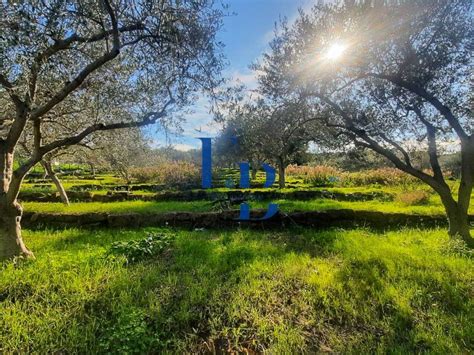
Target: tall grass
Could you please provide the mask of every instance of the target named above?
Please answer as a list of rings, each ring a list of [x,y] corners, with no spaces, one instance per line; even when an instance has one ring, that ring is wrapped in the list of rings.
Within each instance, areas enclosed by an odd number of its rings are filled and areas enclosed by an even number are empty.
[[[267,208],[270,202],[277,203],[281,211],[285,212],[298,211],[306,211],[336,209],[347,209],[376,211],[392,213],[400,213],[430,215],[443,215],[445,211],[439,197],[435,195],[430,195],[427,203],[423,192],[423,201],[416,200],[410,201],[405,200],[418,196],[403,195],[395,201],[386,202],[377,200],[363,201],[340,201],[328,199],[300,200],[290,200],[256,201],[250,200],[248,202],[252,208]],[[159,202],[139,201],[110,202],[106,203],[92,202],[85,202],[71,203],[68,207],[60,203],[26,202],[22,203],[25,211],[41,213],[52,213],[75,214],[99,212],[112,213],[159,213],[180,211],[183,212],[205,212],[214,210],[211,202],[206,200],[188,202],[184,201],[165,201]],[[470,204],[469,212],[474,215],[474,204]],[[238,205],[232,208],[239,209]]]

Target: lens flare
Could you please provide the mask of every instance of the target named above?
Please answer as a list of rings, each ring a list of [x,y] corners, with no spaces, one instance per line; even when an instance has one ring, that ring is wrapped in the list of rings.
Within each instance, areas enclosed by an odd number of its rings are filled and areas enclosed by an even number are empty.
[[[344,52],[346,50],[347,46],[339,43],[335,43],[329,47],[325,55],[327,59],[336,60],[340,58]]]

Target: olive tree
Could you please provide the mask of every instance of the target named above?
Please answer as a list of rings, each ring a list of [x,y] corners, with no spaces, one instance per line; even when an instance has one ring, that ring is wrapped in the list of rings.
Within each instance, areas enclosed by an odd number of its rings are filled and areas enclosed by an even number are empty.
[[[0,254],[0,261],[21,255],[32,256],[32,252],[25,246],[21,236],[22,209],[17,199],[23,179],[30,169],[49,154],[64,147],[79,144],[90,135],[96,132],[149,125],[170,118],[169,110],[178,110],[191,101],[198,90],[211,90],[218,84],[222,61],[215,35],[221,23],[222,11],[210,0],[177,2],[170,0],[143,1],[139,0],[121,1],[108,0],[94,1],[55,0],[51,1],[32,0],[27,2],[0,2],[0,100],[2,107],[0,114]],[[29,130],[33,144],[29,158],[18,166],[14,164],[19,142],[24,132]],[[86,107],[91,113],[98,101],[102,102],[102,114],[87,118],[76,111],[81,111]],[[43,141],[43,133],[62,125],[64,134],[58,137],[49,134],[47,142]]]
[[[232,127],[235,135],[239,140],[239,146],[242,155],[251,161],[253,166],[263,162],[274,163],[278,167],[279,185],[280,189],[285,187],[285,171],[287,166],[293,162],[296,158],[307,150],[307,143],[312,140],[315,122],[315,116],[309,109],[304,100],[288,101],[277,103],[261,98],[254,101],[243,102],[239,105],[234,105],[226,117],[226,127]]]
[[[260,89],[264,94],[274,97],[296,96],[304,97],[320,111],[319,117],[328,132],[343,145],[350,145],[372,150],[390,160],[394,166],[427,184],[438,193],[445,208],[449,222],[449,235],[461,237],[472,248],[474,241],[469,231],[468,212],[474,181],[474,120],[472,114],[472,53],[474,34],[472,24],[473,10],[471,0],[425,1],[413,0],[376,2],[366,1],[350,1],[316,5],[309,13],[302,13],[292,26],[282,21],[278,34],[271,44],[271,51],[266,54],[260,66],[263,73],[260,79]],[[461,176],[458,186],[453,188],[447,183],[440,161],[440,147],[447,144],[456,145],[461,153]],[[415,166],[410,148],[412,142],[417,142],[417,151],[423,146],[429,158],[431,169],[427,172]]]

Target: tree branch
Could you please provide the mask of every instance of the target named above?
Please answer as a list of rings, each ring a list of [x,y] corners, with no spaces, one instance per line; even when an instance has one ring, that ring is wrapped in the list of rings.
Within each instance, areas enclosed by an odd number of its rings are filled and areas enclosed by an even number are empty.
[[[330,106],[336,114],[340,114],[346,123],[346,129],[353,133],[357,137],[361,139],[365,142],[362,146],[369,148],[390,160],[397,168],[416,177],[425,182],[436,190],[445,190],[445,186],[441,184],[432,176],[405,163],[391,151],[383,147],[376,141],[367,134],[365,130],[359,129],[355,126],[350,116],[337,104],[326,96],[319,93],[313,93],[313,95],[319,98]],[[361,145],[361,141],[354,140],[355,144]]]
[[[408,153],[401,145],[389,138],[384,134],[383,133],[379,135],[383,140],[390,144],[394,147],[399,151],[401,152],[404,158],[406,165],[411,166],[412,166],[410,157]]]
[[[113,30],[112,29],[113,39],[113,45],[112,49],[86,66],[78,75],[74,80],[67,84],[44,105],[34,110],[31,114],[31,119],[39,118],[65,99],[69,94],[79,87],[90,74],[108,62],[117,57],[120,51],[119,31],[117,25],[117,20],[114,12],[110,5],[108,0],[103,0],[109,13],[111,19]]]
[[[38,119],[37,119],[33,121],[33,125],[34,143],[34,151],[38,152],[41,146],[42,137],[41,132],[41,121]]]
[[[106,38],[114,33],[114,29],[103,31],[89,37],[83,37],[79,36],[75,33],[63,40],[55,40],[54,44],[36,55],[30,70],[29,89],[29,96],[31,101],[33,101],[35,96],[36,90],[37,78],[43,63],[52,56],[58,52],[64,50],[69,49],[73,43],[90,43],[97,42]],[[117,30],[120,33],[130,32],[142,29],[145,27],[140,23],[130,25],[121,27]]]
[[[140,121],[130,122],[124,122],[108,124],[95,124],[88,127],[81,132],[74,136],[73,136],[58,140],[41,147],[36,154],[35,154],[26,162],[15,171],[15,174],[20,175],[25,174],[37,163],[41,160],[44,155],[60,148],[78,144],[86,137],[94,132],[128,128],[142,127],[151,124],[156,123],[158,120],[166,115],[166,109],[176,101],[172,98],[167,101],[161,111],[147,113]]]
[[[440,183],[445,183],[441,167],[440,167],[437,150],[436,134],[436,130],[435,126],[425,119],[419,107],[415,106],[414,105],[413,110],[420,120],[426,127],[428,143],[428,152],[431,166],[433,170],[434,176]]]
[[[400,87],[404,88],[417,95],[423,98],[433,105],[446,119],[461,140],[466,140],[470,137],[468,135],[461,125],[459,121],[448,107],[441,103],[441,101],[432,94],[430,93],[424,88],[415,84],[402,79],[400,76],[371,73],[368,73],[367,76],[371,76],[377,78],[387,80]]]
[[[13,84],[6,78],[6,76],[1,73],[0,74],[0,83],[5,89],[9,95],[12,101],[15,105],[17,107],[23,106],[25,104],[15,92],[13,88]]]

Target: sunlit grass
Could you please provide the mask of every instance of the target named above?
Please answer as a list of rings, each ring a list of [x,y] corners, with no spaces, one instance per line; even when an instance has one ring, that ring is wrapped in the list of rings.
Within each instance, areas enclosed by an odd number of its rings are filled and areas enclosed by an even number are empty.
[[[440,205],[406,206],[397,202],[383,202],[375,200],[367,201],[357,201],[353,202],[349,201],[342,201],[323,199],[316,199],[314,200],[305,201],[289,200],[276,200],[271,202],[279,205],[281,211],[285,212],[302,211],[321,211],[333,209],[350,209],[360,211],[376,211],[390,213],[402,213],[428,215],[439,215],[444,213],[444,208]],[[267,204],[259,202],[252,204],[257,207],[264,208]]]
[[[29,202],[24,202],[23,204],[25,211],[33,212],[75,214],[98,212],[117,213],[153,213],[176,212],[199,212],[218,211],[211,202],[202,200],[189,202],[183,201],[131,201],[102,203],[98,202],[85,202],[71,203],[70,206],[65,206],[61,203]],[[445,212],[443,206],[435,201],[426,205],[416,206],[407,206],[395,201],[384,202],[375,200],[359,202],[341,201],[326,199],[315,199],[310,201],[286,200],[262,201],[248,201],[252,208],[267,208],[269,203],[277,203],[282,212],[305,211],[321,211],[333,209],[351,209],[361,211],[377,211],[391,213],[401,213],[427,215],[443,215]],[[471,205],[470,213],[474,213],[474,206]],[[239,209],[238,205],[233,209]]]
[[[182,212],[191,211],[206,211],[211,210],[211,205],[209,201],[180,202],[176,201],[152,202],[154,201],[127,201],[123,202],[110,202],[106,203],[96,202],[87,202],[71,203],[68,207],[60,203],[26,202],[23,203],[24,209],[31,212],[75,214],[100,212],[117,213],[156,213],[182,211]]]
[[[120,259],[106,256],[112,242],[144,238],[146,230],[101,230],[89,231],[73,229],[60,231],[25,231],[25,240],[38,256],[35,261],[5,265],[0,274],[0,352],[49,353],[163,352],[184,353],[214,351],[293,353],[333,352],[338,353],[469,353],[474,346],[474,283],[473,255],[456,243],[449,242],[444,230],[403,229],[397,232],[378,233],[363,229],[315,231],[309,230],[289,230],[277,232],[235,231],[159,231],[177,234],[171,253],[128,266]]]

